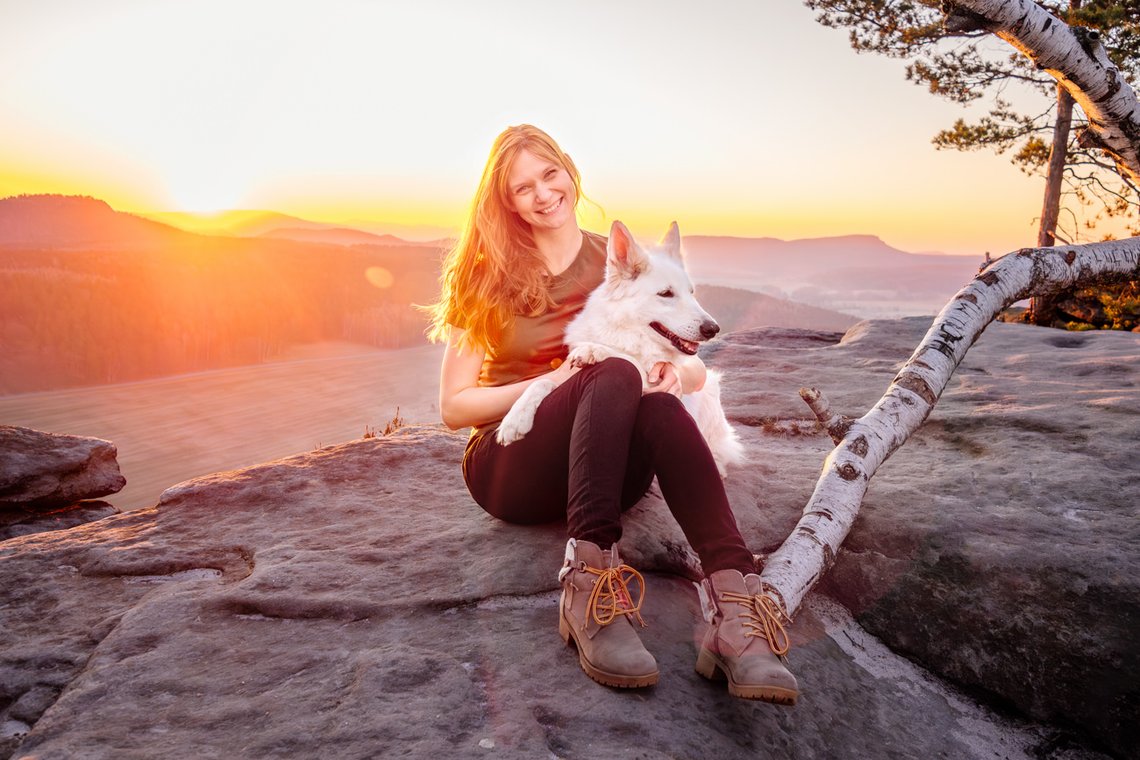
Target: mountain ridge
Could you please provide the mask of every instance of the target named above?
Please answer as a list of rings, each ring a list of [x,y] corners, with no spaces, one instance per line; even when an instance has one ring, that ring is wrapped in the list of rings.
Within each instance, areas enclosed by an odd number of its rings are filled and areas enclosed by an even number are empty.
[[[146,218],[159,221],[187,231],[197,228],[213,236],[255,237],[271,231],[283,228],[314,230],[332,229],[343,225],[338,225],[313,221],[275,211],[262,209],[234,209],[213,213],[205,214],[177,211],[148,212],[140,215]]]
[[[259,238],[286,239],[301,242],[310,242],[340,245],[367,245],[400,246],[416,245],[431,246],[431,243],[419,243],[405,240],[390,234],[376,234],[348,227],[314,228],[298,227],[285,227],[266,231],[254,236]]]
[[[171,243],[200,237],[193,233],[133,214],[115,210],[106,201],[88,196],[47,194],[9,196],[0,200],[0,247],[45,247],[63,249],[79,249],[112,245],[132,247]]]

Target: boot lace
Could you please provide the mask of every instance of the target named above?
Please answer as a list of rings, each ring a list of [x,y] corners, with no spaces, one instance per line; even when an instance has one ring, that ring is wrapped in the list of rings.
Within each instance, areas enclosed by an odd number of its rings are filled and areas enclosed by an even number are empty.
[[[643,627],[647,627],[639,612],[644,596],[644,579],[638,571],[625,564],[621,564],[615,567],[599,569],[588,566],[582,567],[586,572],[599,576],[594,585],[588,600],[587,611],[596,623],[602,626],[608,625],[616,619],[618,615],[626,615],[635,620]],[[637,582],[637,603],[634,603],[629,587],[629,582]]]
[[[747,619],[741,622],[748,630],[745,635],[764,639],[775,654],[782,657],[789,651],[790,641],[781,619],[782,614],[776,602],[765,594],[749,595],[738,594],[731,592],[723,592],[720,596],[721,601],[737,603],[746,609]]]

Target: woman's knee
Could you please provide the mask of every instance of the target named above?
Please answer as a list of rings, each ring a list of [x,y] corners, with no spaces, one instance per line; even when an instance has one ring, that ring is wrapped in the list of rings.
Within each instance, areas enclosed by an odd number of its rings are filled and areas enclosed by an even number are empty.
[[[642,376],[637,367],[629,361],[618,357],[611,357],[589,368],[593,375],[592,381],[605,386],[607,392],[621,394],[634,397],[640,397],[642,390]]]
[[[688,414],[682,401],[670,393],[661,392],[644,394],[641,405],[647,414],[664,417],[669,417],[681,414]]]
[[[637,419],[637,427],[650,436],[655,435],[657,431],[670,432],[676,436],[689,427],[696,431],[695,422],[685,408],[681,400],[671,394],[662,392],[646,394],[641,399]]]

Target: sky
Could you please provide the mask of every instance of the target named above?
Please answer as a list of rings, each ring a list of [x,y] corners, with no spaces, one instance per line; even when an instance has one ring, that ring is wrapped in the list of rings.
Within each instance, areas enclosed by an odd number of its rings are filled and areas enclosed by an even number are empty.
[[[0,0],[0,196],[46,192],[91,195],[127,212],[256,208],[338,223],[378,223],[409,237],[434,237],[459,227],[494,137],[507,125],[530,122],[549,132],[576,161],[593,207],[586,205],[582,224],[604,232],[613,219],[622,219],[640,236],[656,238],[676,219],[684,234],[719,234],[790,239],[870,233],[905,251],[997,255],[1034,243],[1042,186],[998,155],[934,150],[930,137],[968,112],[905,81],[903,62],[851,51],[845,31],[823,28],[798,0],[583,0],[559,3],[506,0],[194,0]]]

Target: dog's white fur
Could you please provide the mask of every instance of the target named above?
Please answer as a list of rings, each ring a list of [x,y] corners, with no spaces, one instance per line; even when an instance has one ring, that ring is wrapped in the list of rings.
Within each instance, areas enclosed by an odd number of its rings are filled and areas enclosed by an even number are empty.
[[[640,370],[644,386],[652,366],[658,362],[678,364],[688,355],[696,352],[697,344],[715,335],[720,327],[698,303],[681,254],[679,229],[674,221],[659,245],[648,251],[641,248],[620,220],[614,222],[610,233],[604,282],[590,294],[582,311],[568,324],[564,338],[570,349],[567,360],[576,366],[587,366],[611,357],[625,358]],[[684,395],[682,400],[706,439],[723,478],[727,465],[743,461],[743,449],[720,404],[719,372],[709,370],[702,390]],[[499,426],[496,437],[505,446],[524,437],[532,428],[536,412],[543,399],[555,388],[554,382],[544,379],[534,382],[514,404]],[[674,335],[676,342],[653,327],[655,323]]]

